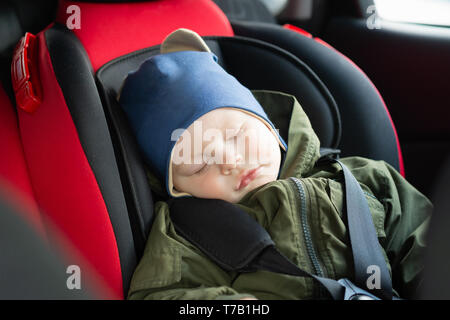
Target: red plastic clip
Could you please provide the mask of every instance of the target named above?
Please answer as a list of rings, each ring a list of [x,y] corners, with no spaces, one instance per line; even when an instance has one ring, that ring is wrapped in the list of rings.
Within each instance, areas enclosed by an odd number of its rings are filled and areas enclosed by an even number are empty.
[[[41,88],[39,76],[38,77],[37,42],[36,37],[32,34],[27,32],[17,45],[14,52],[11,68],[12,81],[13,89],[15,93],[16,101],[17,106],[28,113],[33,113],[41,103]]]

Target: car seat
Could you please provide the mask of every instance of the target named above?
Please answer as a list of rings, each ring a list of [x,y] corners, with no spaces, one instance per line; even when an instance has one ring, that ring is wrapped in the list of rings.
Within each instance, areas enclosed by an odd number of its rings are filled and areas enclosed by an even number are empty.
[[[289,41],[275,45],[276,39],[257,39],[261,34],[243,36],[248,30],[239,25],[232,26],[214,3],[208,0],[174,0],[104,3],[100,1],[82,1],[76,2],[60,0],[56,22],[34,36],[27,33],[15,52],[12,68],[21,138],[30,179],[38,204],[86,258],[118,296],[126,295],[132,274],[143,250],[153,217],[153,197],[146,178],[144,164],[127,122],[115,99],[116,94],[126,74],[137,67],[143,60],[159,51],[158,45],[168,33],[179,27],[189,28],[204,36],[224,68],[251,89],[267,89],[284,91],[295,95],[309,115],[323,147],[341,148],[345,155],[360,155],[385,160],[397,168],[400,167],[399,151],[393,126],[376,90],[366,77],[362,86],[340,86],[335,83],[355,74],[355,66],[326,46],[311,38],[275,25],[271,26],[271,33]],[[70,30],[65,25],[69,15],[67,9],[73,5],[79,6],[81,14],[81,28]],[[355,132],[355,127],[360,138],[358,143],[346,139],[340,144],[342,129],[344,137]],[[265,30],[266,25],[254,24],[251,30]],[[309,52],[319,52],[318,58],[304,56]],[[384,134],[387,138],[380,138],[380,128],[389,128]],[[352,94],[342,92],[362,90]],[[372,138],[373,131],[378,134],[377,138]],[[28,73],[22,66],[29,66]],[[369,103],[372,98],[377,103]]]

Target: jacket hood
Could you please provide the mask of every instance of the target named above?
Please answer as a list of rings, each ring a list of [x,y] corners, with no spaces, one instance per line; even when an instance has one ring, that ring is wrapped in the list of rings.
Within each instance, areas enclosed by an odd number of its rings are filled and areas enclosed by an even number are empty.
[[[320,156],[319,152],[320,146],[319,140],[313,129],[309,120],[306,114],[295,97],[291,95],[275,91],[261,90],[253,90],[252,93],[261,105],[274,125],[279,131],[280,135],[288,145],[288,150],[284,158],[279,177],[281,180],[293,176],[305,176],[313,167]],[[151,189],[160,197],[165,198],[168,196],[163,183],[151,171],[147,169],[147,174]]]
[[[271,120],[288,146],[288,150],[281,168],[279,178],[284,179],[293,176],[306,176],[308,172],[313,168],[320,155],[320,142],[310,123],[309,119],[297,100],[295,96],[279,92],[263,90],[251,91],[263,107]]]

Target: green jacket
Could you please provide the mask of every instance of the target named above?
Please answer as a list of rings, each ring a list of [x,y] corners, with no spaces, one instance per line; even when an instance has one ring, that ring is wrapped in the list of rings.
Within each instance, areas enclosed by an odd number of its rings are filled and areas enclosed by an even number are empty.
[[[304,111],[293,96],[270,91],[254,91],[255,95],[276,127],[287,134],[288,151],[278,180],[260,187],[248,193],[238,204],[244,210],[255,219],[269,232],[279,251],[303,269],[312,273],[335,279],[346,277],[352,279],[353,265],[347,230],[343,218],[343,179],[340,167],[336,164],[315,165],[319,155],[319,141]],[[169,215],[168,205],[162,201],[155,203],[155,217],[144,254],[133,276],[128,299],[235,299],[247,296],[253,296],[259,299],[320,299],[321,291],[318,284],[309,278],[297,277],[265,271],[241,274],[224,271],[203,254],[192,244],[176,233]],[[383,161],[373,161],[358,156],[340,159],[349,168],[364,190],[372,215],[377,234],[392,276],[394,289],[402,298],[412,298],[420,282],[425,233],[432,208],[430,201],[412,186],[394,169]],[[149,174],[151,185],[156,192],[164,190],[155,177]]]

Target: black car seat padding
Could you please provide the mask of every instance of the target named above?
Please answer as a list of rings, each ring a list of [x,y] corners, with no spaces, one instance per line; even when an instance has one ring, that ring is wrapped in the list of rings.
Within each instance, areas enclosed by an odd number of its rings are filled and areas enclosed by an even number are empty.
[[[274,44],[290,52],[306,63],[320,78],[330,91],[337,103],[342,122],[342,140],[339,148],[342,152],[342,156],[361,156],[377,160],[384,160],[403,174],[404,172],[401,151],[396,131],[384,102],[378,91],[368,77],[354,64],[347,58],[337,51],[327,47],[311,38],[273,24],[267,24],[254,22],[232,21],[233,30],[237,36],[251,37]]]
[[[225,13],[227,17],[230,21],[234,20],[255,21],[269,23],[276,23],[276,19],[264,4],[264,3],[259,0],[213,0],[221,9]]]

